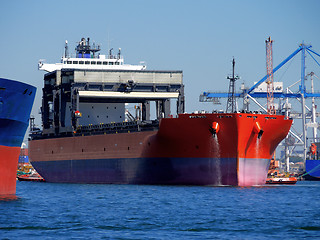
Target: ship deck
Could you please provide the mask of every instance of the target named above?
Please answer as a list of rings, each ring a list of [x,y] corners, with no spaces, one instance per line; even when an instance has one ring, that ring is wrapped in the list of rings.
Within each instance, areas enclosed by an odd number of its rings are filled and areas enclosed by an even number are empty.
[[[30,137],[33,140],[45,139],[50,138],[69,137],[84,136],[97,135],[110,134],[125,133],[136,132],[151,131],[155,131],[159,129],[159,120],[151,120],[149,121],[134,121],[126,122],[112,123],[93,125],[82,126],[78,126],[77,130],[73,132],[71,131],[59,133],[44,133],[40,131],[31,132]]]

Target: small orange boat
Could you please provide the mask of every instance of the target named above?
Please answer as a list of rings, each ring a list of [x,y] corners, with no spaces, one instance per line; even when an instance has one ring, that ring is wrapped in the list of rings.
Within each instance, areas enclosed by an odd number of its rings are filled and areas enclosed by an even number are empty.
[[[297,178],[289,175],[290,174],[280,174],[279,171],[279,161],[277,160],[275,160],[275,155],[274,158],[271,159],[269,168],[268,172],[268,176],[266,180],[266,184],[294,184],[297,182]]]
[[[295,177],[270,177],[272,178],[267,178],[266,180],[266,184],[296,184],[297,180],[297,178]]]
[[[32,181],[41,182],[45,182],[45,181],[39,174],[35,174],[29,175],[30,174],[27,174],[23,175],[17,176],[17,179],[20,181]]]

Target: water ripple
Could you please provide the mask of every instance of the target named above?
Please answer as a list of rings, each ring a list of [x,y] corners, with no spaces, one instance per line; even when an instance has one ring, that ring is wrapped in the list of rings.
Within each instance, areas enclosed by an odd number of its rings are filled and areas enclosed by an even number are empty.
[[[65,239],[191,239],[263,239],[278,238],[299,239],[303,238],[316,239],[320,234],[320,216],[318,212],[320,208],[319,183],[311,182],[299,182],[294,186],[260,187],[243,188],[231,187],[162,186],[114,185],[61,184],[17,182],[17,199],[0,201],[0,233],[1,239]]]

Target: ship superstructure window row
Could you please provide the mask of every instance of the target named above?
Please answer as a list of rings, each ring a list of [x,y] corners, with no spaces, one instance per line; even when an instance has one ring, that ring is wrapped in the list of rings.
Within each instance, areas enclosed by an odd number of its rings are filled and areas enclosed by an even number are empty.
[[[67,60],[69,61],[63,61],[64,64],[78,64],[95,65],[123,65],[123,63],[121,62],[115,62],[99,61],[71,61]]]

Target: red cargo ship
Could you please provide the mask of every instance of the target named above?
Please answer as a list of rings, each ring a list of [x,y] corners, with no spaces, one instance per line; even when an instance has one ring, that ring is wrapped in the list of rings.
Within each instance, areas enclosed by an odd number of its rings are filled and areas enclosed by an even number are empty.
[[[113,133],[90,136],[78,136],[59,138],[34,140],[29,143],[31,163],[39,173],[48,182],[98,183],[136,184],[176,184],[199,185],[223,185],[244,186],[261,185],[265,184],[271,156],[278,144],[288,134],[292,121],[286,119],[282,116],[240,113],[228,114],[213,114],[180,114],[178,118],[161,119],[159,131],[147,131],[124,133]],[[213,128],[213,124],[219,126]],[[260,129],[256,126],[260,124]]]
[[[77,48],[76,58],[68,58],[67,53],[60,64],[49,65],[40,62],[39,68],[48,71],[44,78],[42,114],[43,130],[38,132],[32,131],[29,147],[30,161],[38,173],[48,182],[84,183],[143,184],[206,185],[219,185],[248,186],[265,184],[271,156],[277,146],[289,131],[292,121],[283,116],[252,113],[206,113],[184,114],[184,87],[182,81],[182,71],[147,71],[144,66],[136,67],[124,65],[120,52],[117,56],[101,57],[95,58],[96,49],[90,49],[89,40],[82,39]],[[125,103],[138,103],[135,116],[126,112]],[[177,99],[177,117],[173,118],[170,112],[170,99]],[[150,120],[150,104],[153,100],[156,104],[156,120]]]

